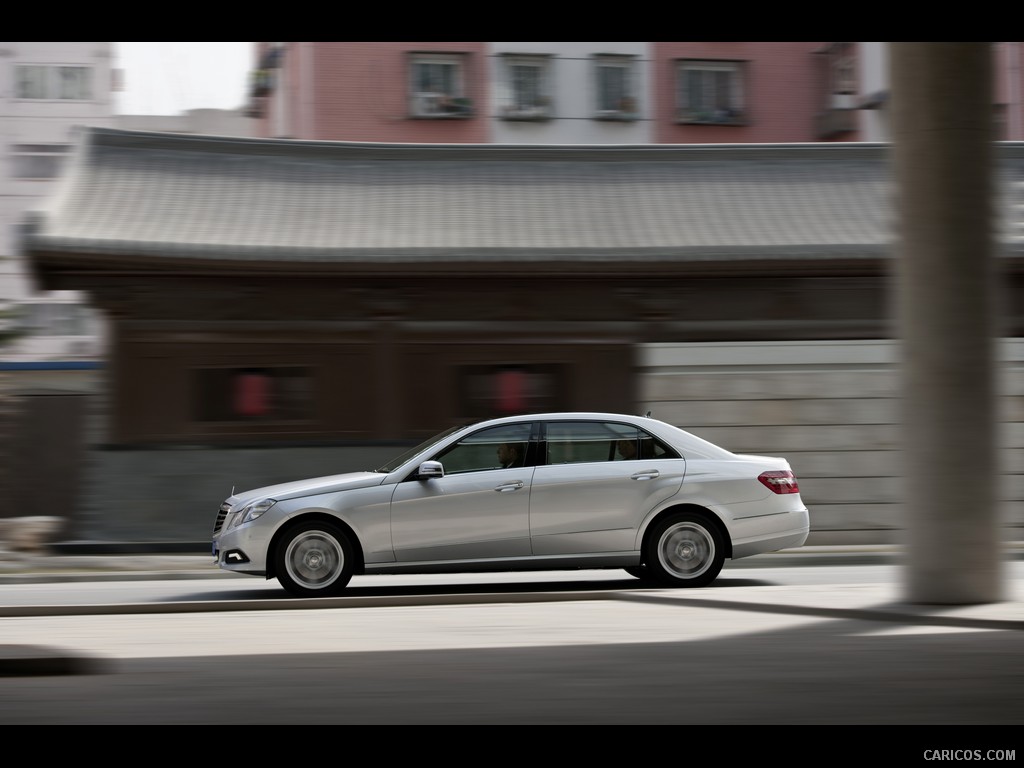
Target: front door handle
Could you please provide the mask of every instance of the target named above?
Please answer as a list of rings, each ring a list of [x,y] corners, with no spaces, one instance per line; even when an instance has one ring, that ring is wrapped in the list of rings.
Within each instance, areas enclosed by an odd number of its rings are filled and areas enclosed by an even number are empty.
[[[514,491],[523,488],[525,484],[521,481],[512,482],[500,485],[495,488],[495,491],[500,492],[505,492]]]

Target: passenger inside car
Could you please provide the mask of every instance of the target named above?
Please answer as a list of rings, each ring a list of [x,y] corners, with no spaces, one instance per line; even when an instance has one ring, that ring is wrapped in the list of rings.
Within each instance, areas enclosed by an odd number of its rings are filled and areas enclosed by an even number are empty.
[[[519,443],[501,443],[497,449],[497,455],[502,468],[511,468],[524,466],[525,454],[525,444]]]
[[[657,453],[653,439],[648,438],[642,438],[638,440],[628,439],[622,439],[617,442],[616,447],[617,455],[614,460],[650,459],[657,458]]]

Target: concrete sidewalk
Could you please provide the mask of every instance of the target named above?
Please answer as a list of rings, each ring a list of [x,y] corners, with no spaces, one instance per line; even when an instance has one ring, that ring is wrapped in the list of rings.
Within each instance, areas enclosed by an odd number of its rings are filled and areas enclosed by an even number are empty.
[[[238,577],[216,567],[210,554],[132,552],[114,547],[114,551],[88,554],[29,553],[0,550],[0,583],[20,582],[31,583],[89,580],[96,581]],[[801,565],[896,563],[902,555],[900,546],[891,545],[855,545],[851,546],[826,546],[797,548],[726,562],[726,573],[729,569]],[[1024,541],[1008,547],[1008,558],[1024,559]]]
[[[211,555],[199,553],[131,551],[130,545],[116,545],[103,552],[104,546],[86,547],[87,554],[41,553],[14,552],[0,548],[0,582],[37,582],[79,580],[134,580],[188,578],[215,578],[219,576],[236,576],[216,568]],[[735,569],[800,565],[844,565],[898,563],[903,559],[903,548],[898,545],[835,545],[831,546],[805,546],[727,562],[723,574]],[[1024,541],[1004,543],[1006,560],[1024,560]]]
[[[825,565],[898,564],[903,556],[898,547],[806,547],[727,562],[718,586],[697,590],[669,590],[638,586],[637,590],[604,589],[563,591],[531,591],[525,582],[520,589],[500,591],[441,591],[437,593],[363,594],[355,588],[351,597],[246,601],[231,610],[322,609],[459,605],[464,606],[539,606],[556,602],[579,604],[606,601],[625,601],[715,611],[724,623],[742,633],[771,614],[789,622],[799,616],[879,623],[879,627],[921,631],[1024,631],[1024,580],[1008,579],[1006,600],[980,605],[917,605],[901,602],[901,586],[890,584],[849,584],[802,586],[782,586],[751,584],[757,568]],[[209,555],[174,554],[0,555],[0,585],[127,580],[244,579],[216,567]],[[0,677],[94,674],[99,671],[96,655],[87,649],[58,648],[35,644],[33,625],[18,624],[34,613],[13,611],[0,621],[13,622],[4,634],[8,641],[0,645]],[[1024,543],[1008,547],[1008,561],[1024,559]],[[375,577],[355,577],[353,587],[361,587]],[[188,612],[188,604],[177,604],[174,612]],[[43,608],[34,615],[47,616]],[[194,609],[204,610],[203,602]]]
[[[239,600],[211,612],[209,603],[163,603],[141,606],[123,605],[68,615],[12,605],[2,619],[4,643],[0,645],[0,677],[96,674],[105,670],[104,657],[156,652],[151,637],[131,637],[130,613],[173,613],[179,615],[168,627],[187,622],[238,621],[241,615],[271,617],[274,611],[314,609],[310,622],[350,616],[344,628],[395,620],[395,612],[365,612],[379,607],[412,608],[415,615],[457,606],[466,626],[474,626],[482,644],[509,642],[501,627],[517,626],[521,643],[585,644],[592,641],[584,624],[563,617],[639,609],[653,614],[647,627],[622,627],[623,642],[637,642],[637,632],[646,641],[679,625],[680,611],[693,612],[687,631],[743,635],[755,628],[824,621],[864,622],[881,632],[924,633],[945,632],[1024,631],[1024,577],[1007,578],[1005,600],[979,605],[917,605],[904,602],[901,585],[883,582],[798,585],[779,585],[757,578],[758,569],[808,564],[856,565],[866,562],[896,564],[902,554],[895,548],[829,548],[791,550],[728,563],[716,585],[696,590],[655,588],[638,583],[636,589],[626,589],[613,577],[611,588],[603,588],[604,573],[588,572],[579,578],[595,580],[594,588],[560,590],[549,582],[534,591],[526,579],[513,590],[498,581],[494,590],[448,588],[404,590],[400,587],[378,589],[380,577],[355,576],[351,596],[313,599],[254,599],[248,590],[239,591]],[[0,584],[114,580],[219,578],[248,580],[214,568],[210,557],[199,555],[89,556],[7,559]],[[326,647],[315,646],[315,633],[298,639],[286,621],[281,636],[261,634],[261,641],[293,653],[307,652],[387,650],[385,639],[392,635],[374,630],[339,643],[340,629],[330,634]],[[396,630],[393,638],[400,648],[442,649],[468,640],[462,635],[412,636]],[[61,647],[35,644],[41,627],[56,621],[62,622]],[[198,630],[188,637],[211,637],[220,644],[220,634]],[[1020,560],[1024,547],[1015,547],[1010,558]],[[475,580],[468,576],[450,579],[456,585]],[[179,646],[168,636],[166,654]],[[551,624],[551,609],[564,618]],[[107,630],[87,629],[106,621]],[[481,612],[480,620],[464,617]],[[498,636],[488,635],[490,625]]]

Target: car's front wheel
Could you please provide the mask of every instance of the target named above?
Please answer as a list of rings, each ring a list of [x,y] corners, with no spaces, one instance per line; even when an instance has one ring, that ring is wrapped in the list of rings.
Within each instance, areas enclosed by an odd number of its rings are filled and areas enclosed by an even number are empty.
[[[647,542],[644,562],[652,577],[664,584],[679,587],[701,587],[712,583],[718,576],[724,564],[724,543],[717,527],[702,515],[691,513],[676,513],[657,523]]]
[[[336,595],[347,585],[351,578],[354,566],[353,546],[347,534],[339,527],[327,522],[314,521],[299,524],[287,532],[277,548],[275,558],[275,572],[279,582],[291,595],[299,597],[319,597]]]

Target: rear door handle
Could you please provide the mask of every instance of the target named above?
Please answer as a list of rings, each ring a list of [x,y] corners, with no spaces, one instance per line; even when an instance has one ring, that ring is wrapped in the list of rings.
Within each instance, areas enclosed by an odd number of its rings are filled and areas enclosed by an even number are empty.
[[[660,473],[656,470],[649,470],[645,471],[638,472],[632,475],[630,479],[639,480],[643,480],[652,479],[658,477]]]
[[[517,481],[509,483],[500,485],[495,488],[495,491],[500,492],[505,492],[514,491],[523,488],[525,484],[521,481]]]

